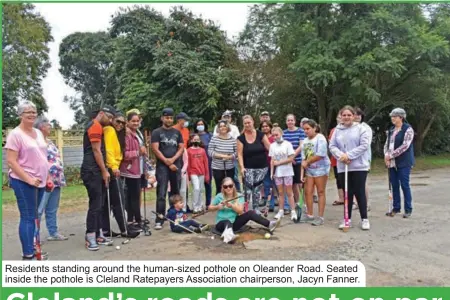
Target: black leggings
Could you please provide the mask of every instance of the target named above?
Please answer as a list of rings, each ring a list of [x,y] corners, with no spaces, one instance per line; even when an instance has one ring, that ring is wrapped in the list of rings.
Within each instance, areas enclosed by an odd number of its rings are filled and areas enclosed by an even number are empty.
[[[234,178],[235,170],[233,167],[232,169],[226,170],[213,169],[213,176],[215,181],[216,189],[216,195],[220,193],[221,193],[221,187],[223,179],[227,177]]]
[[[336,181],[337,188],[338,190],[341,189],[343,190],[344,189],[344,185],[339,176],[336,165],[335,167],[333,167],[334,174]]]
[[[253,221],[263,226],[268,227],[269,227],[270,223],[270,221],[260,215],[258,215],[254,210],[250,210],[239,216],[237,216],[234,223],[232,223],[228,220],[223,220],[217,223],[215,227],[218,232],[222,233],[228,226],[228,228],[232,227],[233,231],[237,231],[240,229],[250,221]]]
[[[125,178],[125,182],[127,189],[127,197],[126,195],[127,203],[126,207],[127,209],[127,220],[129,224],[134,222],[141,223],[140,202],[141,180],[141,178]]]
[[[348,173],[348,216],[350,220],[352,215],[353,200],[355,196],[359,207],[361,219],[367,219],[367,203],[365,191],[366,189],[366,182],[368,171],[352,171]],[[339,173],[339,177],[340,181],[343,185],[343,188],[345,188],[345,172]]]

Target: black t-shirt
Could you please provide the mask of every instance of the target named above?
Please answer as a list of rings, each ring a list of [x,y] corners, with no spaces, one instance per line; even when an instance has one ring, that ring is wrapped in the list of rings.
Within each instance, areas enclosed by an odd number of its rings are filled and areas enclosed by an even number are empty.
[[[268,163],[266,154],[266,149],[263,142],[264,135],[261,131],[256,131],[256,139],[252,144],[248,143],[245,137],[245,134],[241,134],[238,139],[243,145],[243,153],[244,167],[250,169],[260,169],[268,167]]]
[[[159,143],[159,149],[165,158],[170,158],[174,157],[178,150],[179,144],[183,144],[183,139],[181,133],[177,130],[173,128],[166,129],[162,127],[159,127],[152,132],[151,139],[151,143]],[[180,158],[176,160],[174,164],[181,169],[182,163],[182,155]],[[165,164],[157,158],[157,165]]]

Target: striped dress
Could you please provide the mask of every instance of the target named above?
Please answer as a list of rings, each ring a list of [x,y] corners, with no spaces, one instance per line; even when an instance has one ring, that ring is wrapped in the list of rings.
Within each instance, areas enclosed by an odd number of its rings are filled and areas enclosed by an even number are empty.
[[[236,139],[230,137],[227,139],[223,139],[218,136],[213,136],[210,141],[208,147],[208,155],[212,158],[211,169],[216,170],[227,170],[234,169],[234,160],[236,159],[237,151],[237,146]],[[233,155],[233,160],[226,160],[226,161],[214,157],[216,153],[219,154]]]

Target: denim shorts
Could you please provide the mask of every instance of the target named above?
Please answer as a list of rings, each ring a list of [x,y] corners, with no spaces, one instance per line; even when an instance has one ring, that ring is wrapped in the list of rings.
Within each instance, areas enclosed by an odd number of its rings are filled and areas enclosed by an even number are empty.
[[[311,169],[311,168],[306,169],[305,172],[307,177],[314,177],[329,176],[330,168],[330,166],[326,166],[328,167],[315,168]]]

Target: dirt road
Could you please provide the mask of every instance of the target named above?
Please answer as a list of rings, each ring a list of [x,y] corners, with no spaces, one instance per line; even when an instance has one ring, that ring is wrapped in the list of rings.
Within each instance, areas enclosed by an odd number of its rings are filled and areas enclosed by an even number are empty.
[[[411,182],[413,190],[414,211],[411,219],[403,219],[401,215],[391,218],[384,215],[387,208],[387,176],[369,176],[371,209],[369,216],[371,223],[371,231],[365,232],[359,228],[359,213],[355,210],[353,219],[354,227],[348,233],[344,233],[336,228],[343,215],[343,206],[331,206],[336,194],[334,181],[329,183],[325,226],[314,227],[309,224],[295,224],[285,218],[273,238],[269,240],[257,240],[241,245],[225,245],[218,239],[203,238],[190,235],[179,235],[170,233],[167,224],[162,231],[152,230],[152,237],[147,237],[142,235],[118,251],[113,247],[102,247],[98,252],[89,252],[84,247],[84,233],[85,211],[59,215],[60,231],[67,235],[71,234],[70,240],[62,242],[45,242],[47,235],[44,221],[41,237],[44,242],[43,249],[51,254],[51,260],[213,260],[233,259],[238,260],[359,260],[365,265],[367,273],[367,286],[450,286],[450,210],[449,206],[450,194],[450,169],[440,169],[424,172],[413,172]],[[14,207],[3,207],[3,239],[2,248],[4,260],[20,259],[21,251],[19,240],[17,236],[18,220]],[[213,217],[209,214],[200,220],[209,224],[213,224]],[[155,208],[153,202],[147,212]]]

